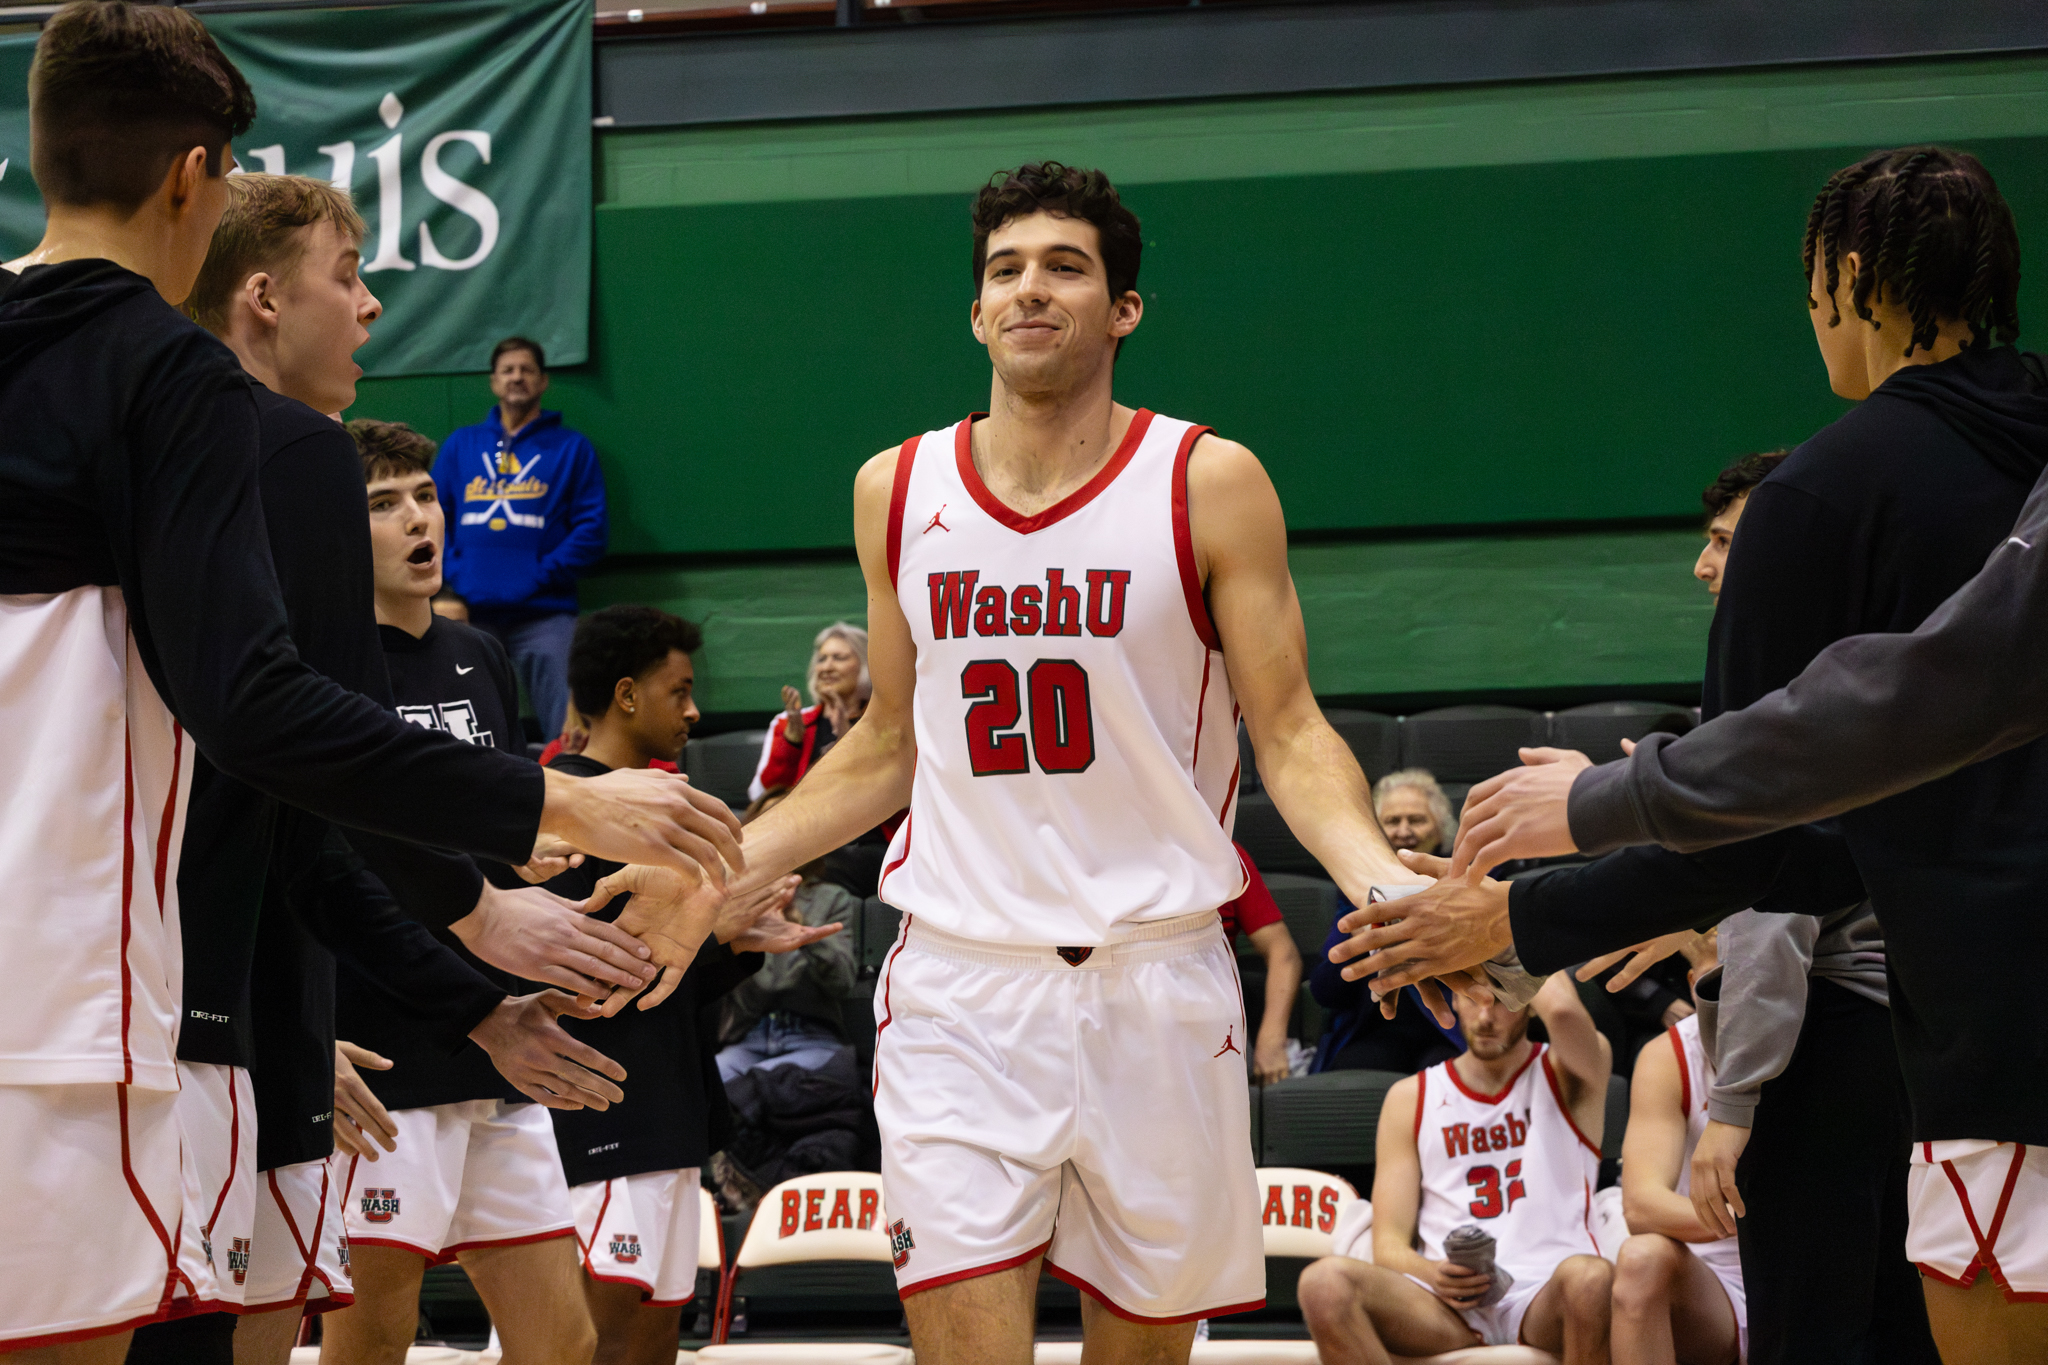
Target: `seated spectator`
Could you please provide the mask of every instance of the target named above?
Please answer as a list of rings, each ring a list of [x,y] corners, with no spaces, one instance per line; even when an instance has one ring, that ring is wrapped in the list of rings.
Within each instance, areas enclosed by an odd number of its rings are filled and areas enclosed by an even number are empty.
[[[1587,1223],[1588,1201],[1596,1180],[1610,1062],[1607,1043],[1592,1026],[1567,975],[1552,976],[1526,1011],[1455,1001],[1469,1050],[1391,1087],[1380,1114],[1373,1188],[1372,1263],[1341,1256],[1320,1259],[1303,1272],[1299,1288],[1304,1317],[1324,1365],[1361,1365],[1397,1355],[1430,1356],[1476,1345],[1523,1344],[1561,1355],[1566,1365],[1605,1365],[1608,1355],[1613,1267],[1599,1255]],[[1447,1259],[1445,1246],[1478,1231],[1491,1236],[1493,1274]],[[1544,1023],[1550,1042],[1536,1044],[1527,1037],[1532,1013]]]
[[[1249,1063],[1254,1080],[1263,1086],[1286,1078],[1290,1071],[1287,1046],[1289,1025],[1302,974],[1301,957],[1281,913],[1259,871],[1242,845],[1234,845],[1248,877],[1245,893],[1218,909],[1227,937],[1233,941],[1244,932],[1266,961],[1264,1005]]]
[[[1374,805],[1386,839],[1394,849],[1410,849],[1447,856],[1456,838],[1457,822],[1449,801],[1433,774],[1426,769],[1416,768],[1392,772],[1381,778],[1373,790]]]
[[[1337,1070],[1379,1070],[1411,1075],[1458,1055],[1465,1050],[1465,1040],[1457,1028],[1445,1029],[1436,1024],[1413,987],[1405,988],[1401,1005],[1393,1019],[1384,1018],[1367,980],[1345,980],[1340,965],[1329,961],[1329,950],[1350,937],[1336,926],[1355,908],[1340,895],[1329,933],[1309,972],[1311,996],[1331,1014],[1310,1067],[1311,1074]]]
[[[721,1011],[719,1070],[726,1083],[745,1071],[791,1065],[815,1070],[826,1065],[847,1042],[840,1007],[859,974],[853,934],[844,932],[768,961],[758,973],[738,985],[725,999]],[[842,887],[821,879],[821,861],[800,870],[801,882],[783,916],[806,927],[834,924],[850,929],[861,909],[861,900]],[[782,798],[778,794],[753,803],[741,820],[749,823]]]
[[[872,692],[867,662],[868,634],[863,628],[841,621],[824,628],[816,638],[807,677],[807,690],[813,703],[805,708],[795,686],[783,687],[784,714],[767,735],[756,774],[749,788],[749,801],[758,801],[770,792],[790,790],[860,717]]]
[[[1667,1030],[1668,1046],[1645,1047],[1635,1063],[1629,1122],[1624,1139],[1621,1186],[1630,1236],[1620,1249],[1615,1272],[1612,1351],[1614,1365],[1733,1365],[1747,1356],[1746,1301],[1737,1240],[1702,1224],[1690,1197],[1692,1155],[1707,1125],[1713,1066],[1702,1044],[1699,1016],[1690,1013]],[[1709,930],[1683,949],[1693,980],[1716,964],[1716,934]]]

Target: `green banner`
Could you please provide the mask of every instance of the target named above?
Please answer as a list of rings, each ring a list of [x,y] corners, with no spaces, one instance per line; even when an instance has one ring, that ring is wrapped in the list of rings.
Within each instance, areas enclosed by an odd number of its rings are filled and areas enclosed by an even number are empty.
[[[356,360],[373,376],[482,371],[495,340],[515,332],[541,341],[553,366],[587,360],[591,245],[591,0],[416,0],[367,8],[234,11],[204,15],[205,23],[257,92],[260,117],[234,148],[242,169],[318,176],[351,189],[367,223],[363,275],[386,311]],[[21,255],[41,237],[44,213],[30,171],[26,83],[36,32],[0,33],[0,260]]]

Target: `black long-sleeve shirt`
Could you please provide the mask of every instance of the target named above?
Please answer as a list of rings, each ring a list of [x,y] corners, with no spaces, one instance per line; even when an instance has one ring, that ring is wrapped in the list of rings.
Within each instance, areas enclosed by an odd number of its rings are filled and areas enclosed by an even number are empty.
[[[1913,632],[1856,635],[1828,646],[1793,681],[1744,709],[1725,712],[1682,738],[1655,734],[1640,742],[1632,757],[1584,770],[1571,788],[1569,812],[1573,841],[1586,854],[1651,843],[1689,852],[1832,816],[1897,794],[2048,735],[2048,473],[2027,497],[2017,522],[1976,575]]]
[[[1748,705],[1790,681],[1828,644],[1855,633],[1911,630],[1978,571],[2006,536],[2048,458],[2048,387],[2012,348],[1994,348],[1895,373],[1869,400],[1795,451],[1751,496],[1731,554],[1710,645],[1705,714]],[[2048,955],[2048,843],[2038,833],[2048,814],[2048,745],[2036,742],[1844,816],[1835,823],[1884,927],[1902,1065],[1915,1108],[1915,1137],[2048,1141],[2048,1091],[2007,1082],[2048,1065],[2048,1028],[2028,1001],[2004,1006],[1981,986],[1985,961]],[[1825,898],[1793,907],[1778,874],[1798,868],[1806,856],[1786,841],[1832,836],[1795,829],[1694,855],[1636,848],[1584,868],[1516,883],[1510,895],[1516,943],[1531,971],[1563,966],[1594,942],[1606,951],[1705,917],[1717,878],[1730,912],[1758,885],[1770,888],[1758,909],[1836,910]],[[1662,879],[1663,899],[1638,900],[1646,868]]]

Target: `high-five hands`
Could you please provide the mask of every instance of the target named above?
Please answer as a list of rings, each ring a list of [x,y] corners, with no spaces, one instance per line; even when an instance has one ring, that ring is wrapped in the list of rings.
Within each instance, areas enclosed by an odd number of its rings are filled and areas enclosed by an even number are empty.
[[[1434,885],[1397,900],[1358,908],[1339,920],[1339,928],[1352,937],[1330,949],[1329,960],[1342,966],[1345,980],[1370,979],[1384,1016],[1394,1017],[1400,987],[1414,984],[1433,1016],[1447,1028],[1456,1021],[1442,990],[1482,1003],[1493,1000],[1490,982],[1481,965],[1511,945],[1506,885],[1473,873],[1453,879],[1443,858],[1400,849],[1400,858],[1409,869],[1438,879]]]
[[[544,769],[547,785],[540,830],[589,855],[624,864],[650,865],[706,877],[722,886],[729,866],[735,873],[745,868],[738,820],[722,801],[691,786],[682,775],[661,770],[620,768],[593,778],[575,778],[554,769]]]
[[[352,1043],[337,1040],[335,1064],[335,1101],[332,1122],[336,1150],[374,1162],[379,1158],[378,1145],[386,1151],[396,1151],[397,1128],[388,1111],[359,1075],[358,1068],[388,1070],[395,1064],[380,1055]]]
[[[1577,774],[1591,765],[1591,760],[1579,751],[1549,748],[1524,748],[1518,751],[1525,766],[1496,775],[1473,787],[1467,797],[1448,874],[1462,878],[1469,870],[1484,874],[1509,860],[1563,855],[1577,852],[1569,827],[1568,798]],[[1624,751],[1633,753],[1633,745],[1624,741]]]
[[[506,998],[469,1035],[490,1057],[497,1069],[522,1093],[548,1108],[567,1110],[587,1108],[603,1110],[624,1097],[616,1082],[626,1079],[626,1069],[562,1029],[557,1020],[563,1014],[587,1018],[598,1012],[592,1002],[555,991],[544,991],[532,995]]]
[[[742,891],[729,896],[714,933],[736,953],[753,952],[780,954],[798,950],[836,934],[845,926],[835,923],[812,927],[788,918],[787,912],[803,879],[793,874],[767,883],[751,892]]]
[[[475,910],[449,927],[467,948],[482,960],[524,979],[550,984],[579,995],[600,996],[616,988],[637,990],[654,979],[650,948],[624,930],[587,916],[579,905],[535,886],[506,891],[486,883]]]

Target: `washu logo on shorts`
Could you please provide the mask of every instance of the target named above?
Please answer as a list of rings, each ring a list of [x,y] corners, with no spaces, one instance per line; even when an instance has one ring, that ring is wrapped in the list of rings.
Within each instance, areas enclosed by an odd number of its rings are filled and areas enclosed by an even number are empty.
[[[366,1188],[361,1196],[361,1212],[368,1222],[380,1224],[389,1223],[400,1211],[400,1200],[393,1188]]]
[[[865,1231],[875,1227],[879,1214],[879,1192],[872,1189],[858,1190],[858,1215],[854,1210],[852,1195],[856,1192],[845,1188],[831,1189],[833,1200],[829,1213],[824,1210],[825,1188],[782,1191],[778,1236],[785,1239],[800,1232],[811,1232],[840,1228]]]
[[[1267,1185],[1267,1192],[1261,1219],[1262,1225],[1312,1228],[1327,1233],[1334,1229],[1337,1218],[1339,1193],[1334,1186],[1326,1185],[1319,1187],[1299,1183],[1291,1187],[1291,1212],[1286,1197],[1290,1188],[1279,1184]]]
[[[619,1233],[615,1232],[608,1242],[609,1255],[616,1261],[626,1264],[636,1263],[644,1253],[636,1233],[630,1232]]]
[[[228,1255],[228,1266],[235,1284],[240,1285],[245,1284],[250,1262],[250,1239],[233,1238]]]
[[[894,1269],[901,1269],[906,1266],[914,1246],[914,1240],[905,1220],[897,1220],[888,1227]]]

